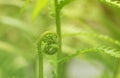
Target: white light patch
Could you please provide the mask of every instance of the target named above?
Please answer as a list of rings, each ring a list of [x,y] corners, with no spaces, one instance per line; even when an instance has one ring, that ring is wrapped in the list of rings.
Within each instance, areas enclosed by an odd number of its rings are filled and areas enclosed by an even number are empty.
[[[102,72],[104,69],[102,65],[99,65],[95,66],[91,64],[84,60],[74,59],[72,60],[74,61],[71,61],[67,68],[67,78],[93,78],[100,77],[102,73]]]

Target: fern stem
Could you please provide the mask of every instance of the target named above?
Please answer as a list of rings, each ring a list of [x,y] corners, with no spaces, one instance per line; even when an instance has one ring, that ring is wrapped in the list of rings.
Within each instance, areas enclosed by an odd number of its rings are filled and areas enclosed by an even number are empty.
[[[43,56],[41,52],[41,50],[39,46],[41,44],[38,44],[38,54],[39,64],[38,62],[39,66],[39,71],[38,78],[43,78]]]
[[[118,78],[119,70],[120,65],[119,67],[120,64],[120,59],[117,59],[115,66],[115,69],[113,74],[113,78]]]
[[[55,14],[56,26],[56,30],[58,37],[58,48],[59,46],[57,54],[57,60],[60,60],[61,58],[62,48],[61,47],[62,43],[61,32],[61,26],[60,13],[59,5],[58,0],[54,0],[55,8]],[[62,70],[61,67],[62,69],[62,64],[61,63],[57,63],[57,77],[55,78],[62,78]]]

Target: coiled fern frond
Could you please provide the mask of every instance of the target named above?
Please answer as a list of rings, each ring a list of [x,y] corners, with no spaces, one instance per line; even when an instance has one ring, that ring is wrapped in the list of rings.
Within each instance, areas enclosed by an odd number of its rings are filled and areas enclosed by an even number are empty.
[[[38,42],[38,46],[40,49],[41,53],[45,53],[51,55],[56,53],[58,48],[58,44],[57,35],[55,33],[49,32],[45,32],[41,37],[39,43]]]
[[[39,66],[38,64],[39,68],[38,66],[39,70],[39,76],[40,78],[44,78],[43,71],[43,58],[44,54],[51,55],[55,54],[57,52],[58,48],[58,39],[56,34],[52,32],[45,32],[40,38],[40,40],[38,42],[38,52]]]

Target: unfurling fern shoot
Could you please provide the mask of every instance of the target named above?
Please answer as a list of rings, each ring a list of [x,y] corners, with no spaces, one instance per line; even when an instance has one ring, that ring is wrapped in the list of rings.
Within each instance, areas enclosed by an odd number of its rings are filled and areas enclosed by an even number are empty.
[[[54,0],[55,11],[55,15],[56,29],[56,35],[55,33],[47,32],[43,34],[38,43],[38,47],[39,61],[39,78],[43,78],[43,55],[45,54],[52,55],[56,53],[57,61],[61,59],[62,57],[62,43],[61,28],[61,23],[60,14],[61,10],[65,5],[71,1],[72,0]],[[56,70],[56,74],[55,78],[62,78],[62,68],[61,70],[62,66],[62,63],[58,62],[60,63],[57,63]]]
[[[38,54],[39,60],[39,78],[44,78],[43,75],[43,58],[44,54],[51,55],[55,54],[57,52],[58,48],[58,42],[57,35],[55,33],[51,32],[45,32],[40,38],[40,39],[38,43],[38,52],[39,56]]]
[[[54,33],[48,32],[44,34],[43,35],[41,41],[40,39],[41,47],[41,51],[47,54],[52,55],[56,53],[58,48],[57,43],[57,35]]]

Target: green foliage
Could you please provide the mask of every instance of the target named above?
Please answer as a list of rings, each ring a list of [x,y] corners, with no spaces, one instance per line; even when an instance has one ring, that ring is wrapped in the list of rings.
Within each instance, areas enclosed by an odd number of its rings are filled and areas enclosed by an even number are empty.
[[[53,1],[43,0],[0,0],[0,12],[1,10],[0,17],[0,78],[29,78],[46,77],[50,77],[54,76],[54,78],[69,78],[67,77],[62,77],[67,69],[61,69],[67,67],[68,67],[70,61],[71,63],[71,59],[79,56],[82,58],[76,58],[79,60],[85,59],[91,62],[91,60],[96,62],[102,64],[104,69],[102,72],[103,76],[99,78],[119,78],[119,72],[120,44],[120,38],[119,34],[120,34],[119,28],[120,24],[119,22],[120,12],[120,4],[118,0],[100,0],[104,3],[102,3],[98,0],[62,0],[54,0],[57,1],[56,5],[52,4]],[[56,9],[51,11],[56,15],[54,15],[55,19],[49,16],[51,14],[47,8]],[[47,32],[42,34],[41,33],[49,30],[58,32],[55,33],[51,32]],[[36,68],[36,60],[37,60],[39,64]],[[61,18],[60,11],[62,11],[62,16]],[[79,32],[82,30],[87,32]],[[33,70],[37,68],[37,72]],[[49,65],[47,62],[50,62],[50,67]],[[50,4],[52,7],[47,6]],[[56,29],[55,26],[55,20],[56,22]],[[70,3],[71,1],[71,5],[67,5]],[[41,35],[40,40],[38,39]],[[63,7],[68,6],[65,8]],[[36,20],[33,22],[31,21]],[[77,77],[72,77],[75,78]],[[83,78],[85,77],[80,77]]]
[[[68,4],[74,0],[60,0],[59,3],[58,7],[59,5],[59,9],[61,9]]]
[[[58,62],[62,62],[63,63],[71,59],[72,59],[72,58],[85,53],[88,52],[88,53],[95,52],[106,54],[113,57],[118,58],[120,58],[120,51],[119,50],[114,48],[115,47],[110,47],[103,45],[93,48],[87,48],[83,49],[85,48],[79,50],[74,54],[68,56],[58,61]]]
[[[112,38],[106,35],[94,33],[92,32],[78,32],[80,33],[76,33],[63,35],[63,37],[70,36],[75,36],[79,35],[84,36],[88,36],[92,38],[104,40],[107,42],[109,42],[120,47],[120,41]]]
[[[23,77],[25,72],[25,69],[28,64],[28,62],[24,59],[25,58],[21,56],[20,53],[21,51],[14,46],[5,42],[2,42],[1,40],[0,45],[0,59],[1,57],[0,61],[1,65],[0,63],[0,69],[1,73],[0,71],[0,77],[5,78],[14,76],[17,77]],[[8,65],[6,67],[6,64],[10,64]]]
[[[26,33],[24,34],[31,35],[33,38],[34,36],[34,35],[31,30],[31,28],[28,29],[26,26],[26,24],[20,20],[6,16],[1,16],[1,20],[0,21],[1,23],[6,25],[9,26],[17,28],[17,29],[22,31]]]
[[[21,13],[23,13],[23,12],[27,6],[30,2],[30,0],[26,0],[24,3],[24,4],[21,10]]]
[[[44,8],[48,1],[49,0],[37,0],[35,8],[33,12],[32,18],[33,20],[37,18],[39,14],[42,9],[43,8]]]
[[[107,4],[120,8],[120,1],[118,0],[101,0],[101,1],[106,3]]]

